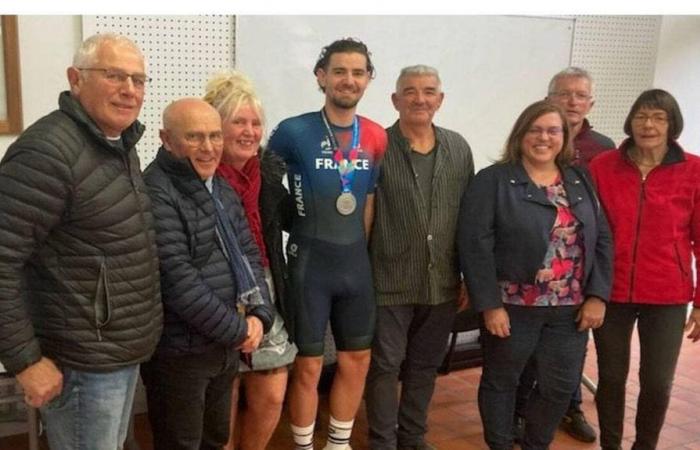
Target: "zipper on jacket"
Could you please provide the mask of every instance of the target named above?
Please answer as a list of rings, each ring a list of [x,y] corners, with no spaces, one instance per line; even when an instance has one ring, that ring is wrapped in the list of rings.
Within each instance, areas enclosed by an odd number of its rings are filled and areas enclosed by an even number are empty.
[[[139,189],[132,173],[129,157],[131,151],[136,152],[135,145],[132,149],[122,154],[122,160],[128,173],[129,181],[135,194],[136,206],[137,204],[139,218],[145,230],[145,234],[148,245],[149,265],[149,271],[154,279],[152,284],[153,299],[159,296],[159,292],[155,292],[157,286],[159,291],[159,270],[158,266],[154,265],[153,261],[158,259],[158,255],[153,253],[152,249],[157,247],[155,240],[151,235],[155,234],[154,223],[149,228],[145,215],[145,206],[140,195],[147,195],[147,191],[143,192]]]
[[[680,253],[678,249],[677,243],[678,242],[674,243],[674,251],[677,261],[681,275],[685,278],[688,278],[688,274],[684,267],[683,268],[682,259]]]
[[[628,299],[629,303],[632,303],[632,294],[634,289],[634,285],[636,268],[636,261],[638,249],[639,237],[641,226],[642,209],[645,196],[645,183],[648,176],[644,177],[640,172],[641,183],[640,184],[640,192],[637,213],[637,219],[636,224],[634,245],[633,246],[632,263],[630,275],[630,279]]]

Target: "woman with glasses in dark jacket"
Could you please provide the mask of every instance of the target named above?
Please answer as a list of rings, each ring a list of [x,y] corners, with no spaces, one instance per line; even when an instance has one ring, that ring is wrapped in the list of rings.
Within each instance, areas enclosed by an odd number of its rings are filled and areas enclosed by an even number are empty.
[[[611,244],[608,226],[591,184],[582,170],[571,167],[570,131],[563,110],[549,102],[541,101],[528,106],[516,121],[500,161],[478,173],[462,201],[460,216],[459,244],[461,263],[473,308],[482,313],[482,341],[484,361],[479,393],[479,405],[486,442],[492,450],[512,450],[513,440],[512,428],[516,392],[519,378],[527,362],[534,357],[538,387],[531,396],[525,415],[525,434],[520,446],[526,450],[548,448],[580,377],[589,328],[598,328],[603,321],[611,283]]]

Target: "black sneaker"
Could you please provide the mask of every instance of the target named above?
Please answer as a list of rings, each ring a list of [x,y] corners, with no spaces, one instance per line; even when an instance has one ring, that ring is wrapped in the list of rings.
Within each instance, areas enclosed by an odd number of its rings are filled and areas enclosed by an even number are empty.
[[[569,410],[563,418],[560,425],[565,432],[578,441],[589,443],[595,442],[597,436],[596,432],[591,425],[587,422],[583,412],[575,410]]]

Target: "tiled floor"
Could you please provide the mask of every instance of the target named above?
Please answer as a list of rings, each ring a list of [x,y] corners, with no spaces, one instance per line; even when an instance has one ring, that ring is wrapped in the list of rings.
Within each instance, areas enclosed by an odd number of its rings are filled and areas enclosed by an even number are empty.
[[[481,370],[477,368],[457,371],[439,378],[429,416],[429,426],[428,441],[441,450],[455,450],[488,449],[483,441],[482,429],[476,404],[476,394]],[[700,380],[698,376],[700,364],[700,343],[693,344],[687,340],[683,345],[674,385],[673,396],[659,444],[659,449],[700,450]],[[628,399],[624,449],[628,450],[633,443],[635,400],[638,390],[637,369],[638,352],[635,348],[628,387]],[[597,443],[583,445],[559,430],[550,449],[555,450],[598,449]],[[352,441],[353,450],[368,450],[366,435],[367,427],[364,412],[360,412]],[[279,425],[269,449],[291,449],[291,439],[287,424]],[[140,415],[137,419],[137,436],[143,450],[151,450],[150,435],[145,417]],[[0,450],[23,450],[27,448],[26,435],[0,439]],[[592,394],[584,389],[583,398],[583,407],[589,421],[597,428],[597,418]],[[585,372],[595,382],[596,376],[595,349],[591,341]],[[322,411],[316,443],[318,448],[324,440],[324,433],[327,413]]]

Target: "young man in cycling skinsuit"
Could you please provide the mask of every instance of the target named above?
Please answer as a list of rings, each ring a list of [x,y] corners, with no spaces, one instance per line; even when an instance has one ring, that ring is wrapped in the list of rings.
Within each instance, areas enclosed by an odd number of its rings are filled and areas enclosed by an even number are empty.
[[[313,428],[318,404],[317,387],[322,368],[324,332],[330,319],[338,353],[338,367],[330,394],[330,419],[327,450],[347,449],[354,419],[362,397],[365,379],[369,364],[375,317],[375,308],[366,238],[372,218],[377,166],[386,147],[386,135],[382,126],[355,114],[356,107],[374,73],[367,47],[361,42],[351,39],[341,39],[323,49],[314,69],[319,86],[325,94],[325,104],[321,110],[284,120],[270,136],[269,150],[278,153],[287,163],[289,187],[296,207],[287,248],[290,279],[290,304],[286,309],[291,317],[285,317],[299,350],[289,391],[290,418],[296,449],[313,449]]]

